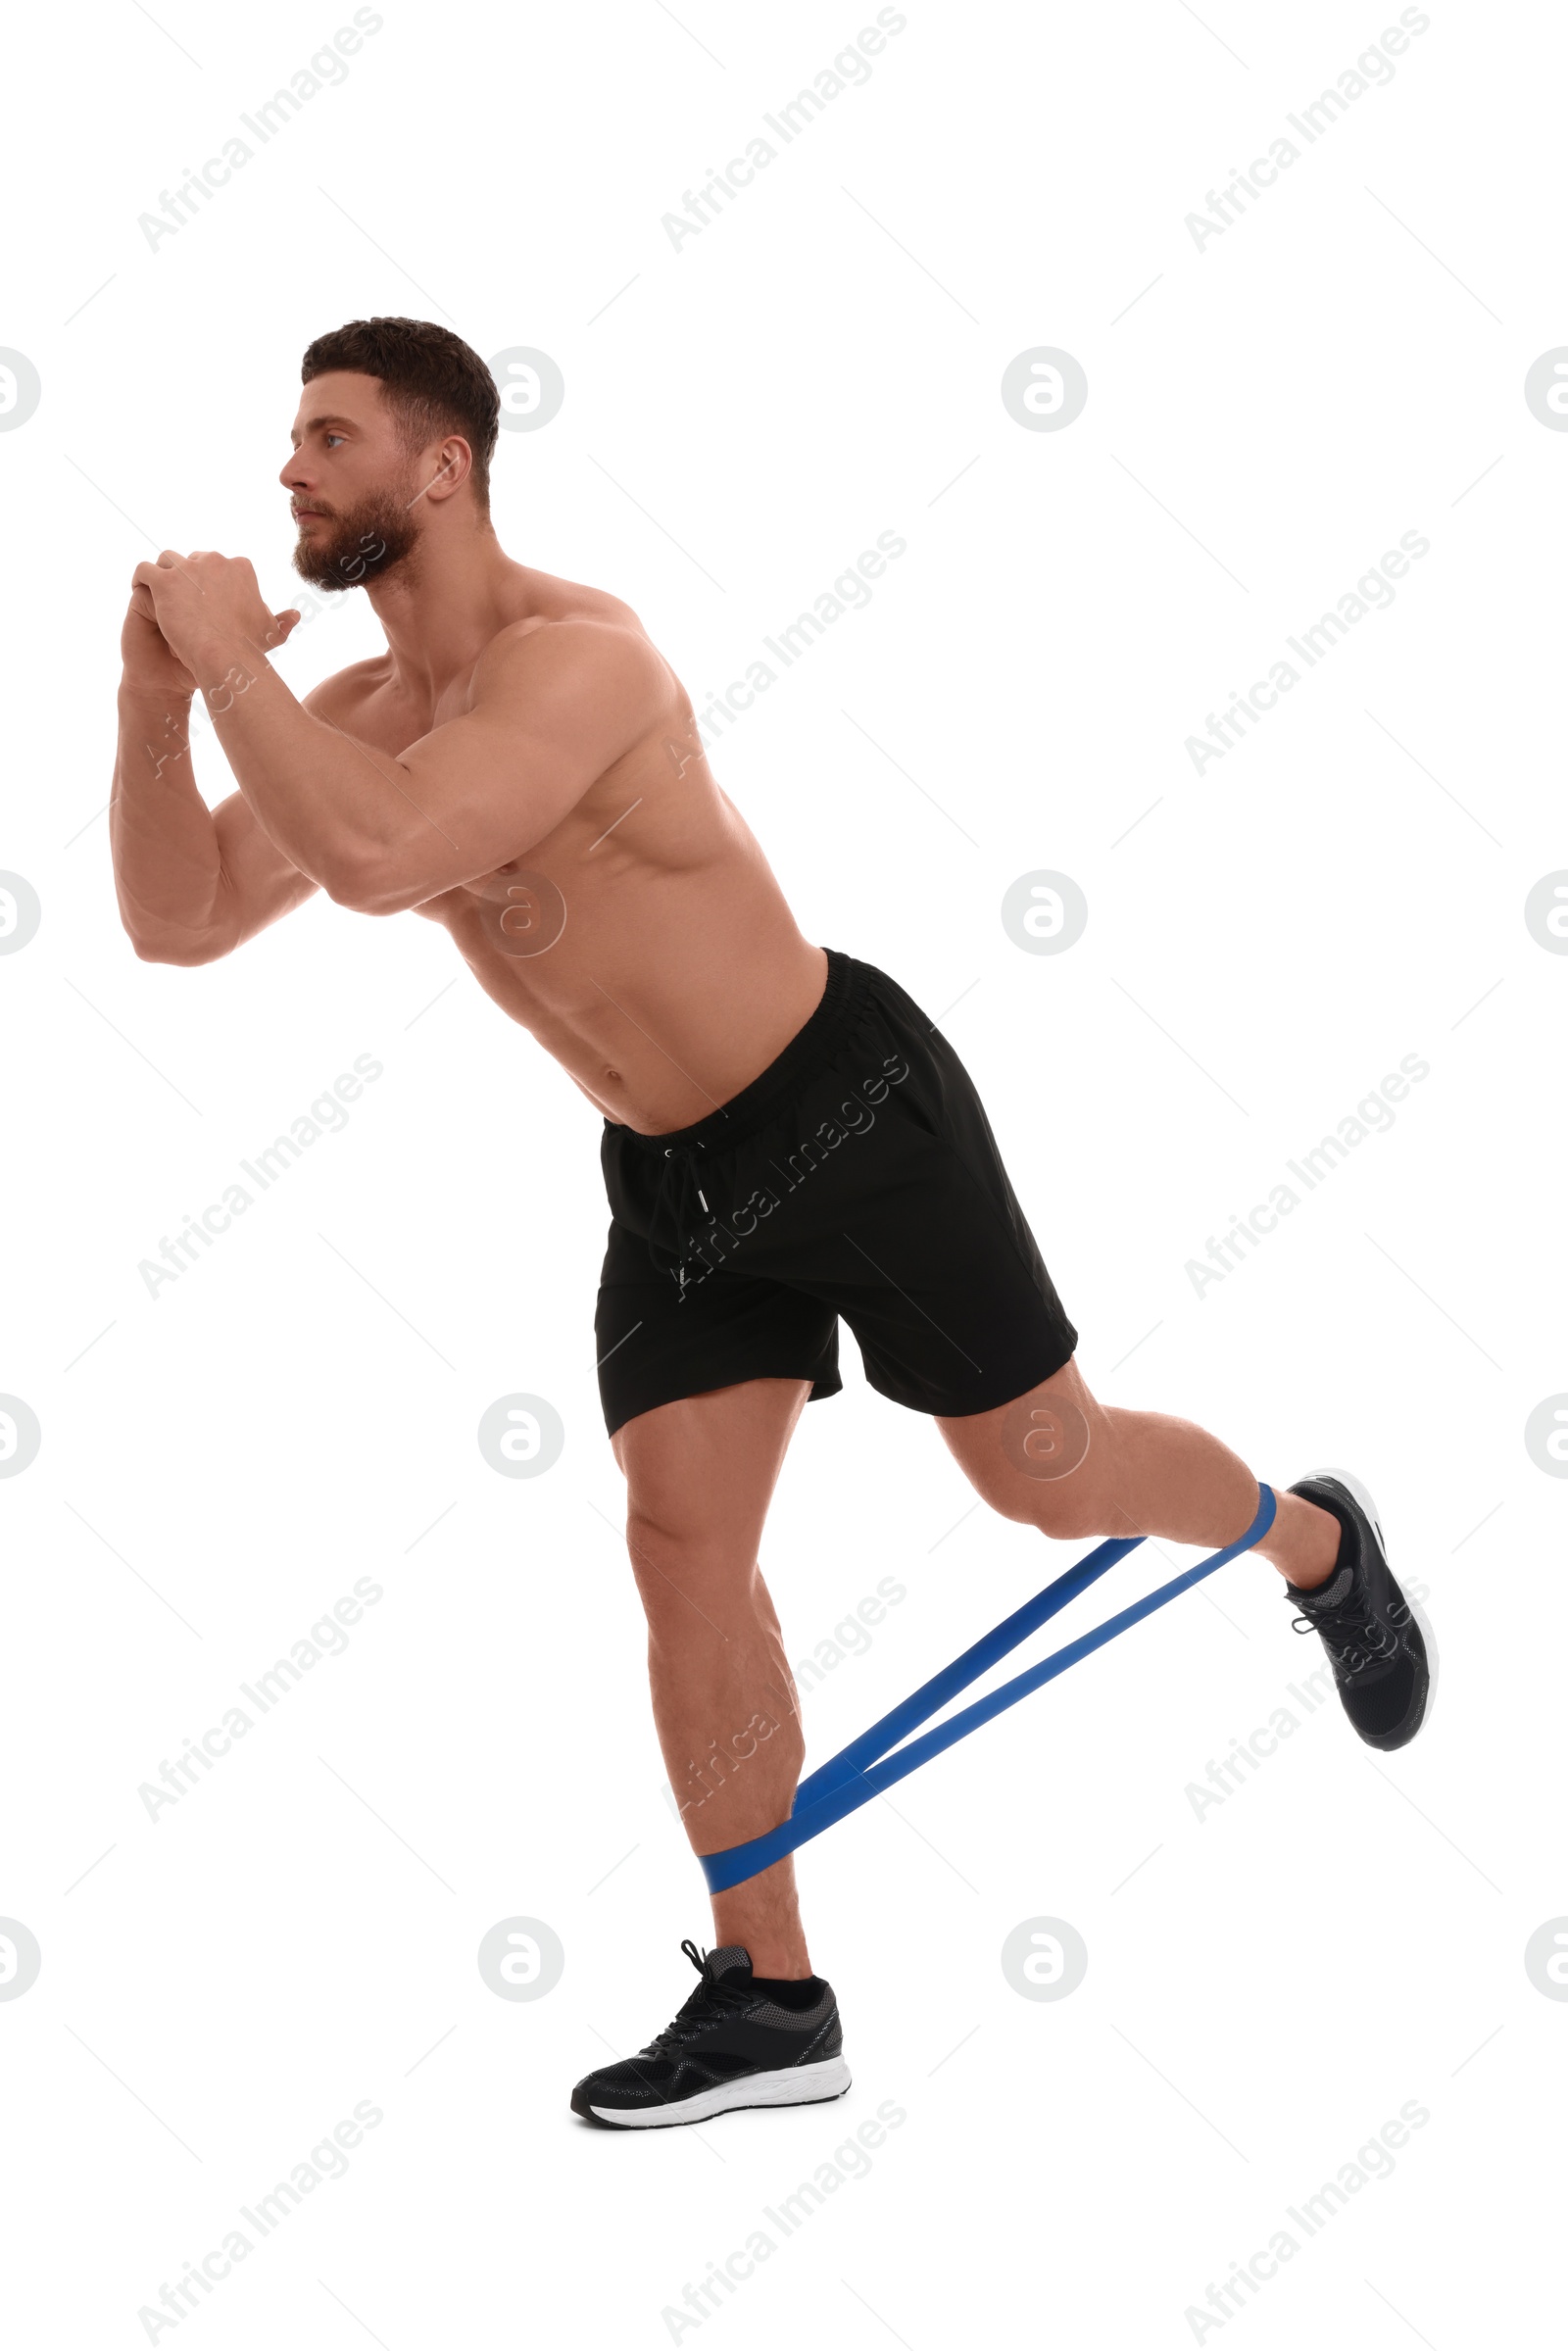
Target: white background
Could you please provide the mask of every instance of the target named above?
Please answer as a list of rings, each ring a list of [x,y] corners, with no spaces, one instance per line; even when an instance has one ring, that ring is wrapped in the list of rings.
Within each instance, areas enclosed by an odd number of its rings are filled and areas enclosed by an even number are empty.
[[[9,2337],[108,2349],[360,2100],[384,2115],[351,2159],[159,2342],[258,2345],[955,2343],[1431,2345],[1535,2338],[1562,2187],[1559,2112],[1568,2011],[1526,1978],[1526,1938],[1566,1910],[1557,1723],[1565,1486],[1527,1455],[1525,1417],[1567,1385],[1558,1212],[1565,961],[1526,931],[1527,890],[1566,863],[1558,730],[1564,440],[1526,408],[1525,369],[1560,342],[1562,25],[1544,11],[1449,7],[1243,219],[1200,250],[1183,221],[1378,37],[1397,10],[1138,0],[1109,11],[928,5],[718,220],[675,250],[660,220],[873,19],[846,8],[389,6],[350,68],[156,252],[136,222],[348,21],[297,0],[257,13],[166,1],[33,20],[16,38],[6,343],[40,370],[38,413],[1,441],[10,724],[0,859],[39,893],[38,936],[0,964],[8,1213],[0,1385],[40,1418],[38,1458],[0,1488],[7,1832],[0,1903],[42,1946],[39,1981],[1,2011]],[[1364,1750],[1331,1702],[1201,1820],[1187,1792],[1310,1664],[1266,1565],[1246,1560],[807,1850],[800,1864],[815,1963],[839,1987],[856,2085],[845,2103],[619,2140],[568,2115],[572,2081],[663,2024],[691,1982],[677,1938],[710,1939],[702,1886],[664,1795],[593,1369],[592,1301],[605,1224],[593,1116],[419,920],[365,921],[318,898],[227,962],[192,971],[139,964],[117,921],[105,829],[120,625],[132,566],[166,545],[251,555],[276,607],[293,595],[282,464],[307,341],[374,312],[449,321],[483,355],[541,347],[567,384],[549,427],[501,436],[494,514],[513,555],[625,596],[702,701],[886,529],[908,551],[713,753],[810,935],[890,968],[966,1056],[1102,1396],[1196,1417],[1276,1482],[1345,1461],[1379,1496],[1397,1572],[1428,1587],[1444,1680],[1432,1727],[1396,1758]],[[892,1573],[908,1595],[807,1703],[818,1760],[1072,1556],[979,1511],[930,1428],[866,1392],[846,1338],[847,1393],[805,1416],[762,1553],[798,1658]],[[384,1065],[350,1116],[155,1300],[136,1267],[364,1053]],[[1240,747],[1197,776],[1183,744],[1409,530],[1431,551]],[[1431,1075],[1239,1269],[1199,1297],[1184,1267],[1408,1053]],[[156,1823],[136,1792],[364,1576],[383,1592],[350,1638]],[[662,2316],[886,2100],[907,2119],[715,2312]],[[474,1442],[481,1411],[518,1390],[557,1405],[566,1447],[539,1480],[498,1478]],[[1024,955],[1001,928],[1004,890],[1037,867],[1076,878],[1091,919],[1066,955]],[[1008,361],[1043,344],[1081,361],[1090,401],[1065,431],[1022,430],[998,393]],[[545,1999],[497,1999],[474,1962],[485,1930],[519,1914],[556,1930],[566,1969]],[[1002,1976],[1004,1937],[1039,1915],[1078,1929],[1090,1970],[1066,2000],[1025,2001]],[[1313,2238],[1285,2217],[1412,2100],[1431,2118]],[[380,643],[361,597],[302,627],[278,665],[296,691]],[[1222,2325],[1185,2315],[1283,2227],[1301,2250]],[[1151,1547],[1097,1593],[1118,1606],[1165,1569]],[[210,735],[197,769],[211,801],[229,787]]]

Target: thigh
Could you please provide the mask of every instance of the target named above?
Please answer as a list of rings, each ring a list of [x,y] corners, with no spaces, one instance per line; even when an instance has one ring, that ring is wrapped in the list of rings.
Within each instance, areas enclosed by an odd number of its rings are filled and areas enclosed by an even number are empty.
[[[623,1422],[611,1441],[628,1487],[628,1525],[636,1543],[658,1550],[672,1544],[689,1567],[708,1560],[716,1572],[755,1566],[764,1521],[792,1433],[811,1388],[803,1378],[759,1378],[662,1404]]]
[[[1005,1517],[1066,1535],[1099,1529],[1107,1507],[1114,1512],[1115,1445],[1112,1422],[1090,1390],[1074,1359],[1004,1405],[974,1414],[937,1417],[937,1427],[981,1498]]]

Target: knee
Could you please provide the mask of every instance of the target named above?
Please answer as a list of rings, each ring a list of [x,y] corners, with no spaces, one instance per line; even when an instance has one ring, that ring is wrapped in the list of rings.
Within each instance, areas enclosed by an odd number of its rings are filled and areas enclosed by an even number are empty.
[[[676,1609],[692,1624],[693,1591],[714,1593],[732,1585],[742,1564],[729,1556],[729,1547],[713,1530],[680,1513],[633,1502],[627,1511],[626,1538],[628,1557],[649,1618]]]
[[[1056,1540],[1073,1540],[1107,1534],[1114,1511],[1095,1479],[1090,1476],[1086,1464],[1058,1480],[1036,1480],[1017,1473],[997,1480],[997,1490],[985,1495],[991,1506],[1015,1523],[1031,1525],[1044,1534]]]
[[[971,1482],[989,1506],[1011,1522],[1028,1525],[1054,1539],[1071,1540],[1126,1530],[1115,1500],[1115,1468],[1112,1445],[1096,1444],[1070,1467],[1059,1469],[1052,1462],[998,1448],[983,1460],[964,1463]]]
[[[1098,1405],[1079,1380],[1067,1392],[1058,1381],[1046,1384],[972,1424],[947,1423],[943,1431],[973,1486],[990,1507],[1012,1522],[1033,1526],[1049,1536],[1069,1540],[1116,1531],[1123,1522],[1114,1500],[1118,1477],[1116,1434],[1109,1416]]]
[[[681,1524],[676,1515],[634,1503],[628,1507],[625,1537],[629,1561],[640,1582],[650,1573],[667,1573],[680,1559],[692,1556],[695,1531]]]

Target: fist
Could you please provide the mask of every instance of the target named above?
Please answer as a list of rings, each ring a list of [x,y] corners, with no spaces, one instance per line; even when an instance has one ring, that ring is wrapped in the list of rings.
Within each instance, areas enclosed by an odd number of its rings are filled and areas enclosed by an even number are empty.
[[[128,684],[189,698],[196,692],[196,681],[188,667],[176,657],[158,625],[147,590],[133,588],[122,630],[121,646],[123,675]]]
[[[296,608],[273,615],[262,599],[251,562],[203,550],[184,556],[166,550],[154,563],[138,563],[132,577],[131,607],[125,631],[154,662],[161,658],[149,640],[135,637],[130,624],[138,618],[154,630],[176,667],[183,670],[190,691],[216,659],[220,670],[239,642],[266,654],[280,647],[301,617]]]

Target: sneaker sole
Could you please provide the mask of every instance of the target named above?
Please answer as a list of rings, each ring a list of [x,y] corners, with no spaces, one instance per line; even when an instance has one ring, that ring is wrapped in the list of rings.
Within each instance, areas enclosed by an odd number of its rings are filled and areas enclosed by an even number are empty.
[[[1439,1651],[1433,1628],[1422,1605],[1405,1592],[1405,1600],[1422,1635],[1426,1652],[1428,1680],[1422,1714],[1417,1726],[1417,1733],[1430,1723],[1435,1708],[1439,1677]],[[1387,1560],[1388,1548],[1375,1501],[1366,1486],[1352,1473],[1342,1467],[1323,1465],[1308,1475],[1334,1479],[1347,1489],[1371,1523]]]
[[[687,2099],[649,2109],[621,2109],[589,2105],[593,2118],[612,2127],[637,2129],[662,2128],[700,2122],[723,2113],[754,2107],[775,2107],[834,2100],[851,2087],[852,2079],[846,2062],[840,2057],[788,2069],[760,2073],[713,2086]]]

